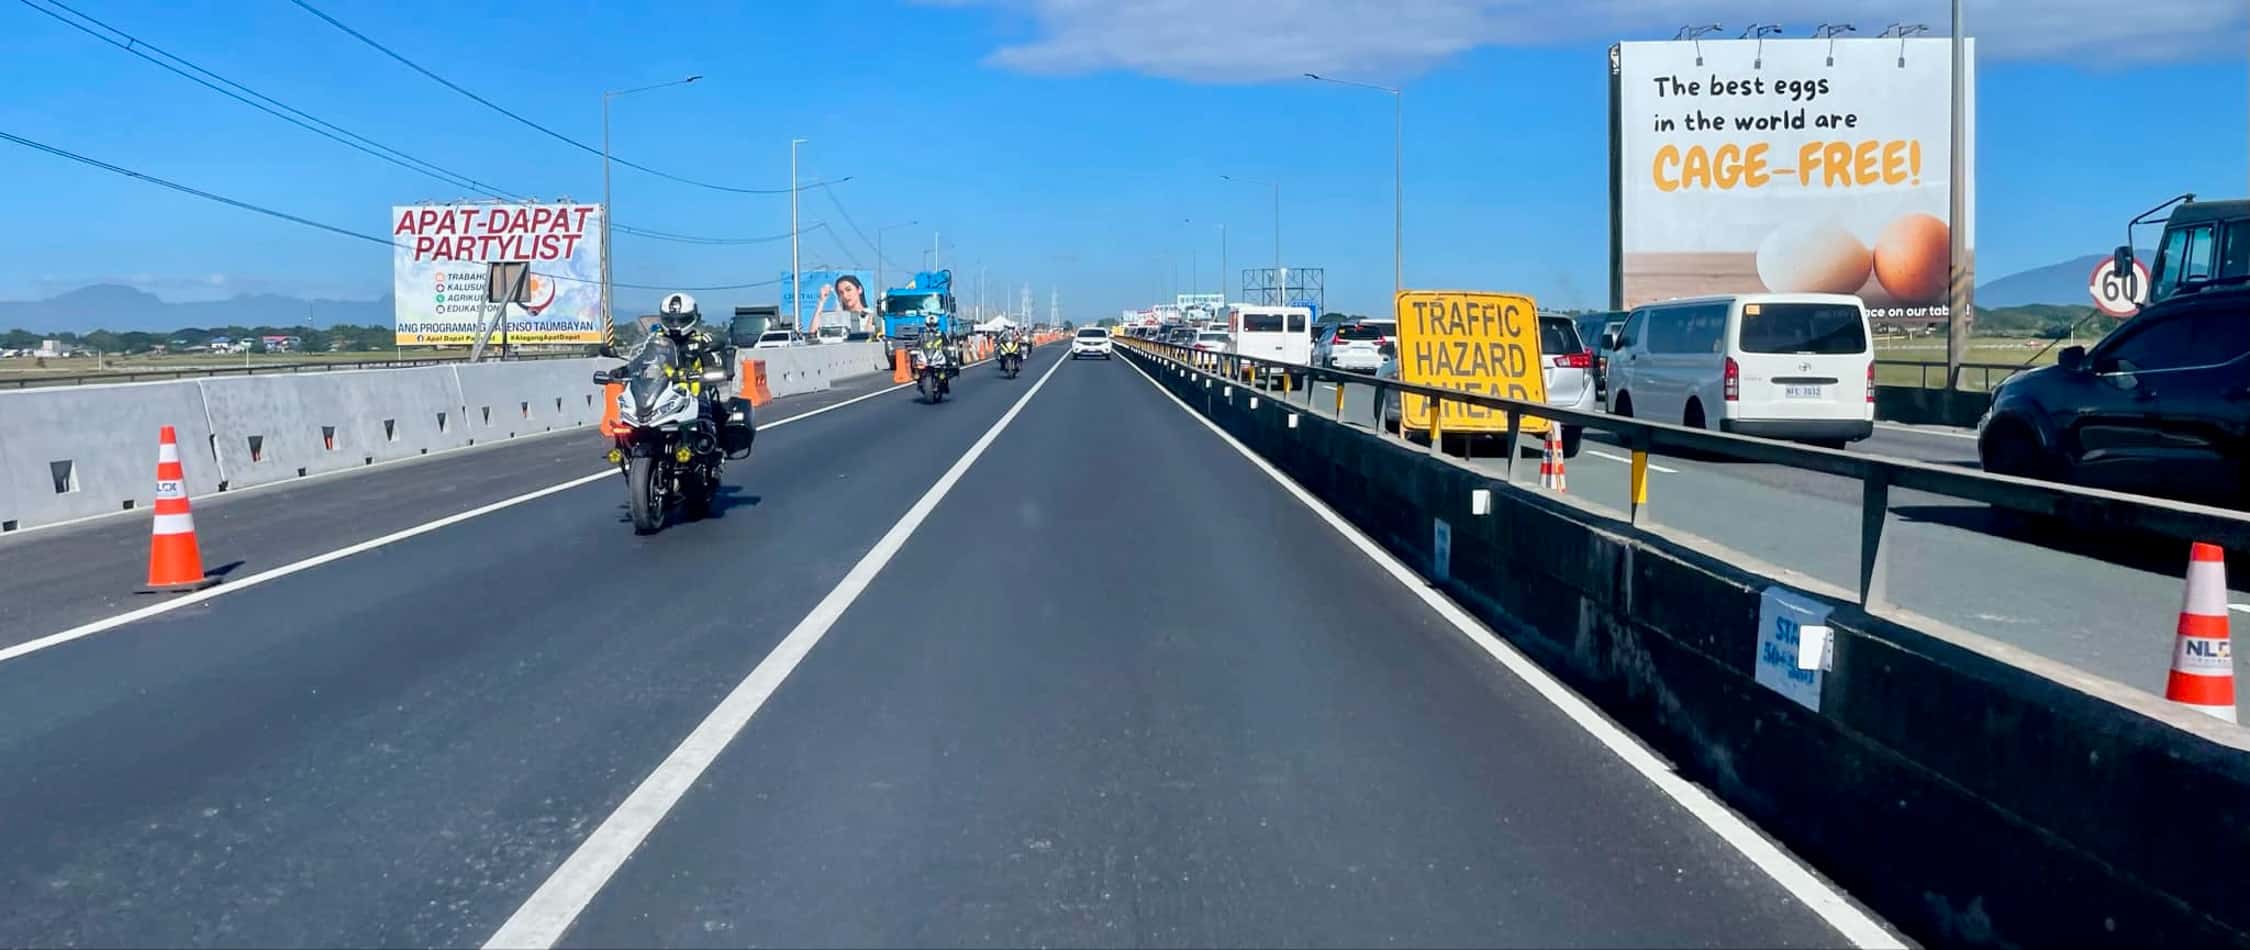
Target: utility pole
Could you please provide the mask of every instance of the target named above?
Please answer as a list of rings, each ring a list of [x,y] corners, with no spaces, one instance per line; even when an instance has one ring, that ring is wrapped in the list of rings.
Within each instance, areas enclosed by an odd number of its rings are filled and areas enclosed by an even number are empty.
[[[1962,0],[1951,0],[1951,74],[1949,198],[1949,285],[1947,351],[1947,390],[1957,390],[1973,305],[1972,273],[1967,256],[1967,226],[1965,101],[1966,65]]]
[[[1228,292],[1229,281],[1227,255],[1226,226],[1223,222],[1218,227],[1221,258],[1221,287],[1219,288],[1222,299],[1222,307],[1224,306]]]

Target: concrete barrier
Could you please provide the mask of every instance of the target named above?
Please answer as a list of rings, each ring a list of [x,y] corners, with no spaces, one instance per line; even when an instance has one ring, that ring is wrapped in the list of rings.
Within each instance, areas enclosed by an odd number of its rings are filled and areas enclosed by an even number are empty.
[[[1154,372],[1162,383],[1427,576],[1502,635],[1668,757],[1685,777],[1706,787],[1895,925],[1926,943],[1993,945],[2250,945],[2250,907],[2235,898],[2250,886],[2250,816],[2230,804],[2250,799],[2250,733],[2051,661],[1913,615],[1869,616],[1838,590],[1784,583],[1706,541],[1645,531],[1569,499],[1497,481],[1463,465],[1277,401],[1206,377]],[[1762,597],[1771,589],[1823,604],[1837,639],[1833,669],[1779,692],[1756,672],[1779,649],[1761,623]],[[2148,637],[2153,665],[2168,657],[2169,624],[2153,617]],[[1435,535],[1439,519],[1448,526],[1442,565]]]
[[[454,367],[421,368],[331,373],[314,376],[276,376],[209,379],[197,382],[216,442],[220,473],[227,488],[241,488],[401,459],[464,446],[459,385]]]
[[[0,529],[13,530],[147,506],[153,503],[157,435],[163,425],[176,427],[190,495],[216,492],[223,478],[197,382],[185,381],[0,391],[0,486]]]
[[[587,358],[31,389],[0,392],[0,531],[13,531],[152,504],[157,431],[167,423],[177,429],[191,495],[197,496],[598,423],[605,405],[590,375],[619,361]],[[774,396],[826,390],[840,379],[888,370],[878,343],[849,343],[741,353],[767,360]]]
[[[742,358],[766,360],[769,388],[775,397],[827,390],[836,382],[850,377],[889,370],[881,344],[873,342],[848,342],[796,347],[739,351]]]
[[[153,502],[156,440],[161,425],[177,429],[191,497],[400,459],[480,443],[598,422],[600,390],[589,381],[594,370],[618,364],[614,359],[576,359],[526,362],[47,388],[0,392],[0,530],[13,531],[122,510],[145,508]]]

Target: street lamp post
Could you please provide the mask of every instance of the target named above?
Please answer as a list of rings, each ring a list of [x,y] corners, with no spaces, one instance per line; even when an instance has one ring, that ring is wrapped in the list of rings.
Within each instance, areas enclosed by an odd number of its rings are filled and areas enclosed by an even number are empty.
[[[804,144],[809,140],[796,138],[790,141],[790,179],[791,247],[792,267],[789,324],[790,328],[798,328],[798,314],[802,311],[798,195],[797,154],[799,145]]]
[[[1225,304],[1228,290],[1226,226],[1222,221],[1218,226],[1221,261],[1221,284],[1219,291],[1222,298],[1222,308]]]
[[[600,306],[604,327],[613,325],[611,254],[612,243],[611,222],[612,213],[611,198],[610,101],[621,96],[677,85],[689,84],[700,80],[702,75],[691,75],[680,79],[617,91],[605,91],[602,97],[603,157],[603,227],[601,255],[601,293]]]
[[[1307,79],[1374,90],[1389,94],[1394,100],[1394,295],[1403,289],[1403,90],[1370,83],[1330,78],[1308,72],[1303,74]]]
[[[1274,228],[1274,305],[1286,305],[1285,280],[1281,263],[1281,225],[1278,181],[1273,181],[1227,175],[1221,175],[1222,179],[1245,183],[1267,185],[1272,189],[1273,218]]]

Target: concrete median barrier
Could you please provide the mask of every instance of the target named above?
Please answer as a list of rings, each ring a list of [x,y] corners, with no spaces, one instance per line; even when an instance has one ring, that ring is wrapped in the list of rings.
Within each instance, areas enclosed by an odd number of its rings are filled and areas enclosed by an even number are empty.
[[[1704,786],[1912,937],[1937,945],[2250,945],[2250,909],[2234,898],[2250,885],[2250,823],[2228,804],[2250,796],[2250,733],[2135,690],[1911,614],[1867,615],[1843,592],[1767,574],[1698,539],[1637,529],[1610,512],[1492,478],[1458,463],[1201,374],[1178,375],[1143,353],[1128,352],[1168,389],[1325,501],[1527,654],[1669,758],[1685,777]],[[1767,595],[1824,604],[1835,639],[1832,670],[1805,676],[1810,692],[1759,675],[1777,673]],[[2163,662],[2168,627],[2152,625],[2152,664]]]
[[[587,358],[31,389],[0,392],[0,526],[10,531],[147,506],[153,502],[156,437],[161,425],[174,425],[178,434],[191,497],[387,462],[480,444],[598,424],[606,405],[590,375],[619,363],[613,359]],[[825,390],[841,380],[886,370],[881,345],[869,342],[741,352],[767,361],[772,392],[776,397]]]

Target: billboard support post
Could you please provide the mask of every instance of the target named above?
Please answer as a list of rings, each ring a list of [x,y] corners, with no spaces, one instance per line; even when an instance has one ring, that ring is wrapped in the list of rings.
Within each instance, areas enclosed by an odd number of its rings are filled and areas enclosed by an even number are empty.
[[[1961,368],[1973,303],[1970,266],[1967,259],[1965,223],[1968,219],[1965,204],[1965,58],[1962,11],[1962,0],[1951,0],[1950,64],[1950,147],[1948,181],[1949,203],[1949,276],[1946,390],[1959,389]]]
[[[507,308],[510,303],[522,303],[527,299],[526,288],[530,270],[529,262],[491,262],[487,264],[486,300],[494,309],[480,316],[478,328],[468,361],[472,363],[481,361],[495,325],[500,329],[502,357],[507,354]],[[504,283],[507,289],[503,294],[494,291]]]

